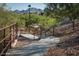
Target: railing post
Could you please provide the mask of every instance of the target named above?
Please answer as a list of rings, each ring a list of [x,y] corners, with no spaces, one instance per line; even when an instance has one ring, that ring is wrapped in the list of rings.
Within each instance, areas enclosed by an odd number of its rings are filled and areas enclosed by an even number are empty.
[[[34,30],[34,40],[35,38],[35,28]]]
[[[54,30],[55,28],[53,26],[53,37],[54,35]]]
[[[5,48],[6,47],[6,43],[4,39],[3,44],[5,45],[3,47]],[[3,36],[5,39],[5,29],[3,30],[4,32]],[[5,50],[2,55],[5,56],[6,52]]]
[[[16,35],[16,40],[18,36],[18,24],[16,22],[15,26],[16,30],[15,29]]]
[[[30,34],[30,30],[31,30],[29,25],[29,32]]]
[[[15,27],[14,29],[15,26],[13,24],[13,43],[15,39],[14,32],[15,34]]]
[[[11,40],[10,44],[10,48],[11,48],[12,38],[12,30],[10,26],[10,42]]]
[[[39,31],[40,37],[41,40],[42,33],[41,26]]]
[[[3,37],[5,38],[5,29],[3,30],[4,32]],[[5,43],[5,40],[4,41],[4,49],[6,45]]]

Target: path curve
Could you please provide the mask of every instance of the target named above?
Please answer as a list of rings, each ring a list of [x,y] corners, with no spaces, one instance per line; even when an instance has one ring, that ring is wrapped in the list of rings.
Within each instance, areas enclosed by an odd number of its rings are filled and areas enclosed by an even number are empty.
[[[30,41],[30,42],[26,40],[22,40],[25,42],[27,42],[21,46],[13,48],[14,49],[9,49],[7,53],[6,52],[6,56],[42,56],[46,53],[47,49],[47,48],[55,46],[57,42],[58,44],[59,40],[60,39],[53,37],[46,37],[48,38],[44,38],[38,41]],[[18,46],[18,43],[17,44]],[[21,44],[21,43],[20,42],[20,44]],[[28,44],[27,45],[27,43],[28,43]]]

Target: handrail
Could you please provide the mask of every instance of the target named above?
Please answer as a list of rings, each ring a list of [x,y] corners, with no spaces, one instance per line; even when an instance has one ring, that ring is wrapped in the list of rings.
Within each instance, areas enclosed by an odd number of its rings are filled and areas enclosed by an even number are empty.
[[[16,24],[15,22],[14,24],[12,24],[3,28],[0,29],[0,31],[10,27]]]
[[[17,23],[14,23],[10,25],[0,29],[0,31],[3,31],[4,35],[3,33],[3,38],[4,39],[0,40],[0,45],[1,43],[5,44],[0,47],[1,48],[3,49],[0,51],[0,55],[6,55],[6,53],[9,48],[9,45],[11,48],[11,45],[16,38],[17,34]],[[9,32],[6,36],[5,33],[6,35],[6,29],[8,29],[8,27],[10,31]],[[11,39],[8,39],[8,41],[5,39],[9,38]],[[14,35],[16,36],[13,36]],[[7,43],[6,44],[6,42],[7,42]],[[3,47],[5,48],[2,48]]]
[[[48,30],[45,31],[45,34],[50,31],[51,28],[52,29],[53,36],[57,35],[61,30],[63,33],[62,34],[64,34],[65,31],[70,29],[74,31],[79,31],[79,29],[75,29],[73,30],[73,24],[72,23],[70,23],[66,25],[62,25],[62,26],[56,26],[56,27],[51,26],[51,27],[48,28]],[[79,27],[79,25],[76,24],[79,24],[79,21],[77,23],[76,22],[74,23],[74,28],[76,27],[76,28]],[[54,34],[56,34],[54,35]],[[77,25],[77,26],[76,26]],[[59,32],[58,31],[59,31]],[[64,32],[63,31],[64,31]],[[70,31],[71,32],[71,31]]]
[[[4,48],[0,54],[1,55],[2,55],[9,45],[11,41],[9,41],[9,42],[5,48]]]
[[[11,35],[11,33],[9,34],[2,40],[0,42],[1,43]]]

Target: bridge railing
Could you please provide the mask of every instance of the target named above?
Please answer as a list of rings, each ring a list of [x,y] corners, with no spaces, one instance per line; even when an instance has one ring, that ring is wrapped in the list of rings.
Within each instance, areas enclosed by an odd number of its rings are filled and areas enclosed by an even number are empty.
[[[17,27],[17,23],[13,23],[15,24],[12,24],[3,28],[0,29],[0,55],[3,56],[1,55],[6,55],[7,50],[11,48],[12,43],[14,42],[17,37],[17,33],[18,29]]]
[[[79,21],[74,21],[74,30],[73,27],[73,23],[71,23],[64,25],[58,26],[52,27],[54,26],[49,27],[48,30],[45,31],[45,33],[46,33],[53,36],[60,36],[69,34],[74,32],[79,31]]]
[[[74,21],[74,30],[73,28],[73,24],[71,23],[67,25],[61,26],[55,28],[55,35],[58,34],[60,35],[61,33],[63,35],[72,33],[78,31],[79,31],[79,21]]]

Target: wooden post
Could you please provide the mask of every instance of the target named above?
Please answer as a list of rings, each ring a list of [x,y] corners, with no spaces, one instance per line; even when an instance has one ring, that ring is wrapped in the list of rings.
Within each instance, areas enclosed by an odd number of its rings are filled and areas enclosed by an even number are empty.
[[[18,24],[14,25],[16,26],[16,40],[18,36]]]
[[[40,32],[39,30],[40,38],[41,40],[42,33],[41,26],[40,28]]]
[[[14,25],[13,26],[12,25],[13,29],[12,33],[13,31],[12,36],[12,41],[13,43],[15,38],[14,33]]]
[[[46,36],[46,32],[48,31],[45,31],[45,38]]]
[[[5,29],[3,30],[4,32],[3,37],[5,38]],[[5,40],[4,41],[4,49],[6,45],[5,43]]]
[[[74,29],[75,31],[74,26],[74,20],[72,20],[73,31]]]
[[[10,44],[10,48],[11,48],[12,38],[12,30],[10,26],[10,42],[11,40]]]
[[[53,37],[54,35],[54,26],[53,28]]]
[[[3,45],[4,43],[4,47],[3,50],[6,46],[6,40],[4,40]],[[6,51],[4,51],[2,55],[3,56],[7,55],[6,54]],[[4,32],[4,39],[5,37],[5,29],[3,30]]]
[[[37,29],[34,29],[34,40],[35,38],[35,33],[36,31],[35,30]]]

